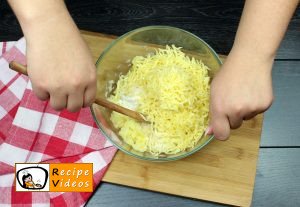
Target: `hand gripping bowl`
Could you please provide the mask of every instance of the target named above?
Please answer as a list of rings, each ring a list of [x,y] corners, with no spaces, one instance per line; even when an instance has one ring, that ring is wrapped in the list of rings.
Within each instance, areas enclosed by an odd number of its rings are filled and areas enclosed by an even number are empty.
[[[107,98],[109,94],[108,87],[112,81],[116,82],[121,74],[126,74],[131,66],[131,60],[136,56],[145,56],[150,53],[154,53],[156,48],[163,48],[167,45],[174,45],[177,47],[181,47],[187,56],[192,56],[196,59],[201,59],[203,63],[210,68],[209,75],[212,80],[215,74],[221,66],[221,62],[218,56],[210,46],[201,39],[191,33],[178,28],[166,26],[149,26],[136,29],[125,34],[114,41],[106,48],[99,58],[96,64],[97,68],[97,97]],[[210,142],[213,138],[213,136],[205,136],[204,133],[195,146],[185,151],[172,155],[164,154],[160,156],[155,156],[146,152],[143,153],[135,150],[122,139],[110,120],[111,111],[95,104],[91,108],[92,113],[95,121],[101,131],[109,141],[113,143],[116,147],[127,154],[143,160],[158,161],[168,161],[177,160],[188,156],[198,151]]]

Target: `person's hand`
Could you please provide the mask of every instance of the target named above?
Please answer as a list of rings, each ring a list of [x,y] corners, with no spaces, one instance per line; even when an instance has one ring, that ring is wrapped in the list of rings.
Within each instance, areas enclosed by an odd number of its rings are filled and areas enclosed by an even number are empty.
[[[50,99],[50,105],[56,110],[61,110],[65,108],[72,112],[78,111],[82,107],[88,106],[94,101],[96,90],[96,69],[89,50],[73,21],[67,12],[61,12],[54,16],[50,16],[46,18],[41,18],[30,22],[26,27],[26,31],[25,35],[27,46],[27,62],[28,74],[32,83],[33,90],[39,99],[44,100]]]
[[[273,59],[260,57],[258,54],[249,54],[237,50],[230,53],[224,64],[221,68],[220,71],[213,80],[211,86],[210,111],[210,124],[207,130],[207,134],[214,134],[215,138],[222,140],[226,140],[230,134],[230,129],[235,129],[240,127],[243,121],[250,119],[268,109],[272,103],[273,99],[271,71],[273,63]]]

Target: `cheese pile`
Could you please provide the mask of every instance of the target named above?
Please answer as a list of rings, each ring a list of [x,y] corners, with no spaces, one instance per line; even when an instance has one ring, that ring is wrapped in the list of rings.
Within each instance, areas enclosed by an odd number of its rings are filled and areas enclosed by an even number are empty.
[[[145,123],[139,122],[131,118],[115,112],[111,113],[111,120],[114,126],[119,130],[119,134],[125,142],[132,146],[136,150],[142,152],[148,152],[157,156],[162,153],[167,154],[175,154],[190,148],[194,147],[201,137],[208,123],[209,103],[209,83],[208,68],[200,61],[190,58],[183,53],[180,48],[173,46],[166,46],[166,49],[158,49],[154,54],[150,54],[146,57],[140,56],[136,56],[132,61],[132,66],[126,75],[121,75],[114,92],[109,98],[110,101],[139,112],[145,115],[150,123]]]

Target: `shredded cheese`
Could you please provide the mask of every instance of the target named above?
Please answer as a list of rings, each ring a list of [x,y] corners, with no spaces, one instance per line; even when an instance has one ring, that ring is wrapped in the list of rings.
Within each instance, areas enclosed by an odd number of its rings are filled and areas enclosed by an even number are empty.
[[[142,123],[128,117],[115,112],[111,113],[111,120],[115,127],[119,130],[119,134],[124,140],[136,150],[142,152],[149,152],[154,155],[165,154],[175,154],[190,148],[194,147],[201,137],[208,123],[209,101],[209,83],[208,68],[200,61],[190,58],[181,51],[181,49],[174,46],[168,46],[164,49],[158,49],[154,54],[150,54],[146,57],[140,56],[136,56],[132,61],[132,66],[126,75],[121,75],[114,92],[109,98],[109,100],[125,107],[130,108],[146,115],[147,119],[151,124]]]

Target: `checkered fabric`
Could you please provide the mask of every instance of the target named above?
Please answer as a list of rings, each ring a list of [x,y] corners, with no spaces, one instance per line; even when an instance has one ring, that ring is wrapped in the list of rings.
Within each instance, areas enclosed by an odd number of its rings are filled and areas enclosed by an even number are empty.
[[[68,163],[72,162],[93,163],[93,174],[94,188],[99,184],[117,149],[111,145],[99,131],[88,108],[83,109],[77,113],[70,113],[66,111],[57,112],[50,108],[47,101],[41,101],[36,98],[32,91],[31,83],[28,78],[9,69],[8,64],[12,59],[25,65],[26,59],[25,57],[26,43],[23,38],[16,42],[6,42],[0,43],[0,153],[0,206],[37,206],[41,207],[50,206],[83,206],[87,201],[92,193],[65,193],[43,192],[15,192],[14,176],[14,167],[15,163],[29,162],[34,163],[39,162],[54,163],[61,162]]]

